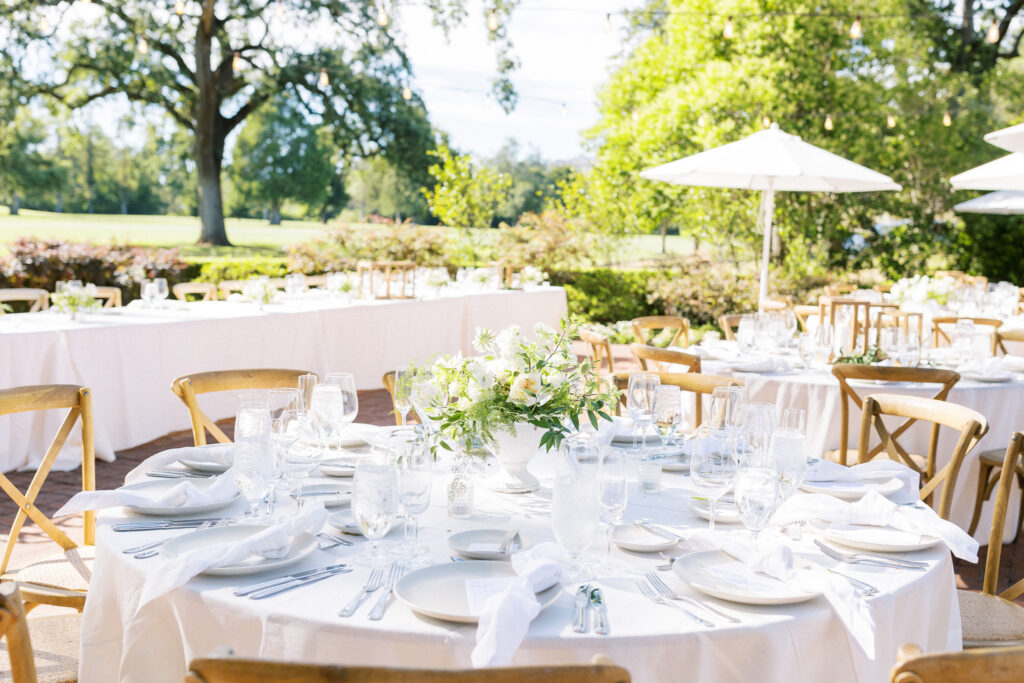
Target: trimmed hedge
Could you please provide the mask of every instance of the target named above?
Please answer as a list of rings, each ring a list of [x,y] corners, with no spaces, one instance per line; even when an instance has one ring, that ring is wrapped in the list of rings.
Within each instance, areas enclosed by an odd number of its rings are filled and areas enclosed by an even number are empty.
[[[216,283],[226,280],[245,280],[255,276],[265,275],[273,278],[283,277],[289,273],[288,258],[252,258],[240,260],[222,260],[203,262],[195,279],[199,281]]]
[[[589,321],[608,324],[643,316],[664,314],[664,304],[660,301],[650,302],[649,297],[651,280],[663,277],[658,270],[630,270],[590,269],[573,271],[557,271],[550,273],[551,284],[565,287],[567,295],[569,312],[576,314]]]

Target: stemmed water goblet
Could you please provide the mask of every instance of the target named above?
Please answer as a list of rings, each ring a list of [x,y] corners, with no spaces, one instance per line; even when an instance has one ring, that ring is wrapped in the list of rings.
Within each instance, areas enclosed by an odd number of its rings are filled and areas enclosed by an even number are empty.
[[[415,379],[415,373],[411,370],[407,368],[396,368],[394,376],[394,384],[393,388],[394,396],[393,402],[400,419],[401,426],[407,425],[407,416],[413,407],[413,383]]]
[[[319,439],[321,449],[324,453],[333,445],[337,444],[339,429],[342,424],[343,408],[343,396],[339,386],[331,384],[318,384],[313,389],[309,408]]]
[[[167,279],[162,277],[160,278],[154,278],[153,282],[156,288],[156,297],[159,302],[167,299],[169,295],[169,289]]]
[[[359,530],[370,543],[369,549],[357,558],[356,562],[364,566],[379,567],[389,563],[388,557],[379,546],[379,541],[390,531],[399,503],[399,491],[397,470],[394,463],[380,458],[362,458],[356,464],[353,482],[353,496],[351,506],[354,520]]]
[[[311,415],[307,409],[285,409],[273,423],[272,436],[277,454],[277,466],[281,479],[301,509],[305,498],[300,496],[303,479],[311,475],[321,462],[322,452],[317,443],[318,439]]]
[[[585,470],[579,471],[567,470],[556,474],[553,484],[551,511],[551,520],[553,533],[557,542],[570,558],[569,581],[575,582],[585,580],[585,572],[580,560],[582,554],[591,544],[597,532],[600,515],[599,489],[597,478],[591,473]]]
[[[358,413],[358,396],[353,373],[338,372],[340,373],[330,373],[325,376],[324,383],[330,385],[335,385],[339,387],[343,398],[343,408],[341,425],[353,423]]]
[[[774,427],[775,417],[775,408],[772,404],[760,403],[748,403],[744,409],[743,435],[750,449],[750,456],[753,461],[742,463],[746,465],[763,465],[767,456],[769,444]]]
[[[426,555],[428,547],[419,544],[418,527],[418,517],[429,507],[431,495],[433,463],[430,450],[420,429],[402,429],[395,432],[389,440],[389,458],[395,461],[398,469],[398,483],[400,504],[405,515],[404,541],[393,550],[403,558],[414,559]],[[407,563],[407,568],[413,567]]]
[[[704,427],[694,444],[694,450],[690,463],[691,478],[697,490],[707,498],[709,506],[709,530],[715,531],[716,506],[719,500],[733,486],[737,468],[734,440],[723,431]]]
[[[676,438],[682,426],[682,401],[680,388],[672,385],[663,385],[658,388],[655,401],[654,423],[663,443],[665,452],[671,452],[676,442]]]
[[[302,396],[300,392],[297,388],[273,388],[268,391],[267,396],[266,405],[269,411],[272,420],[278,420],[285,410],[296,410],[304,407]]]
[[[806,412],[801,409],[786,409],[781,424],[772,434],[769,449],[768,461],[774,465],[780,479],[779,492],[780,502],[792,496],[802,483],[807,469],[807,460],[804,452]]]
[[[734,493],[740,520],[747,529],[751,531],[755,544],[759,534],[764,529],[779,503],[779,488],[780,484],[778,472],[773,468],[756,466],[754,467],[741,467],[736,471],[735,489]]]
[[[599,489],[600,521],[605,525],[606,537],[606,556],[600,571],[611,573],[614,569],[611,558],[612,540],[615,527],[620,523],[627,505],[628,491],[628,478],[627,459],[621,449],[601,445],[599,452],[598,483]]]
[[[660,385],[660,377],[655,373],[640,372],[630,374],[627,390],[627,409],[633,422],[633,442],[632,449],[634,453],[639,452],[637,442],[638,434],[643,434],[643,444],[646,448],[646,427],[653,420],[657,390]]]

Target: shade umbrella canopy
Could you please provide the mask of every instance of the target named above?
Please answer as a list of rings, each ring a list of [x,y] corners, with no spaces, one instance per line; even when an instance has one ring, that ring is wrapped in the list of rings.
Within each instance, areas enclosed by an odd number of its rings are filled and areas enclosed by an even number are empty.
[[[989,143],[1012,152],[1019,152],[1024,153],[1024,123],[989,133],[983,137]]]
[[[1007,215],[1024,214],[1024,191],[997,191],[954,205],[954,211],[963,212]]]
[[[774,123],[769,129],[757,132],[741,140],[642,171],[641,178],[680,185],[763,190],[761,209],[764,233],[759,301],[764,302],[767,296],[768,273],[774,206],[774,192],[779,191],[831,192],[861,192],[899,190],[903,188],[889,177],[806,142],[797,136],[785,133]]]
[[[955,189],[1024,191],[1024,153],[1015,153],[1000,158],[951,177],[950,181]]]

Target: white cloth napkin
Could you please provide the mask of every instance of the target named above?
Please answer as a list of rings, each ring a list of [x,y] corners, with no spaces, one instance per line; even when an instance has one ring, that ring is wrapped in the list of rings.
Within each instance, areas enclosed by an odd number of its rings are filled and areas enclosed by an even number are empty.
[[[786,374],[792,371],[789,362],[782,358],[768,357],[761,359],[729,362],[727,366],[736,372],[765,373]]]
[[[159,469],[178,462],[182,458],[200,461],[217,463],[230,466],[233,462],[234,444],[230,443],[224,444],[219,443],[200,446],[194,446],[170,449],[154,454],[128,473],[125,478],[125,482],[131,482],[139,478],[152,469]]]
[[[321,503],[308,506],[297,515],[286,521],[268,526],[247,538],[233,543],[212,545],[189,552],[154,565],[146,574],[138,605],[139,609],[149,602],[180,586],[207,569],[243,561],[254,555],[276,557],[289,546],[293,538],[303,533],[317,534],[321,531],[328,515],[326,508]]]
[[[539,614],[541,606],[535,594],[555,584],[560,579],[562,550],[554,543],[546,542],[512,556],[511,564],[519,579],[503,591],[490,597],[485,604],[478,625],[476,637],[477,643],[471,655],[472,664],[476,668],[503,666],[508,665],[521,644],[533,619]]]
[[[776,523],[785,524],[798,520],[817,519],[837,526],[864,525],[887,527],[914,534],[932,536],[940,539],[957,558],[977,563],[979,543],[954,523],[944,520],[931,508],[924,505],[898,505],[873,490],[856,502],[843,501],[832,496],[821,494],[810,494],[793,496],[780,507],[774,518]]]
[[[608,445],[618,436],[631,435],[633,427],[633,419],[621,416],[612,416],[612,421],[599,420],[599,427],[595,433],[593,428],[588,421],[581,420],[581,431],[586,432],[593,432],[595,440],[602,445]]]
[[[1011,354],[1007,354],[1000,359],[1003,368],[1010,372],[1024,372],[1024,356],[1022,356]]]
[[[809,482],[876,482],[881,485],[892,479],[898,479],[902,485],[900,490],[890,494],[891,499],[899,503],[912,503],[920,500],[920,474],[901,463],[890,460],[876,460],[866,463],[850,466],[846,466],[822,459],[809,466],[804,481]]]
[[[212,479],[212,483],[201,488],[191,481],[181,481],[164,491],[149,491],[126,488],[111,490],[79,492],[57,511],[56,515],[74,514],[88,510],[97,510],[116,506],[133,505],[156,507],[174,507],[202,505],[229,501],[239,494],[233,474],[229,471]]]

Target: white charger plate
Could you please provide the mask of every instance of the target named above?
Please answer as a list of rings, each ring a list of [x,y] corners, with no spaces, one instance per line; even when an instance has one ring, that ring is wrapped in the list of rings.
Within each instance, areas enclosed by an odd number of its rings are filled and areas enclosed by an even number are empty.
[[[448,537],[448,544],[451,549],[458,554],[469,559],[478,560],[509,561],[512,553],[501,553],[496,550],[492,551],[479,549],[471,549],[474,544],[485,544],[495,547],[499,546],[503,542],[508,530],[496,529],[475,529],[453,534]],[[520,532],[519,536],[520,542],[516,548],[515,552],[527,549],[532,546],[532,539]]]
[[[234,497],[223,501],[196,505],[165,506],[132,505],[124,506],[128,509],[141,515],[160,516],[201,514],[221,509],[229,506],[239,499],[240,494],[236,493]],[[166,479],[138,482],[120,487],[123,489],[127,489],[155,494],[168,491],[175,486],[179,485],[184,481],[192,484],[198,489],[203,490],[212,486],[216,478],[203,479],[199,478],[187,478],[183,479]]]
[[[339,532],[345,534],[362,536],[362,533],[354,523],[351,511],[340,510],[329,514],[327,521],[329,525]],[[392,519],[392,525],[385,538],[391,535],[396,529],[400,527],[401,517],[397,515]]]
[[[480,614],[471,611],[465,588],[466,580],[517,577],[509,563],[477,560],[468,560],[461,562],[452,562],[428,567],[410,573],[400,579],[394,589],[395,596],[415,612],[425,616],[452,622],[473,624],[479,621]],[[561,584],[556,584],[536,594],[542,610],[553,604],[562,593]]]
[[[342,478],[352,478],[354,474],[355,466],[357,458],[352,457],[345,457],[341,458],[332,458],[322,461],[319,467],[321,473],[329,477]]]
[[[193,470],[204,473],[219,474],[226,472],[231,467],[231,463],[221,463],[213,461],[207,461],[191,458],[182,458],[177,461],[183,465]]]
[[[659,552],[674,547],[679,541],[669,539],[640,528],[633,524],[619,524],[612,531],[612,542],[622,549],[635,552],[646,553]]]
[[[845,500],[858,500],[869,492],[873,490],[883,495],[890,495],[902,489],[902,483],[897,479],[893,478],[886,481],[826,481],[810,482],[806,481],[802,483],[800,489],[808,493],[827,494]]]
[[[287,554],[282,558],[271,559],[255,555],[239,562],[219,567],[212,567],[205,570],[201,574],[217,576],[238,576],[258,573],[286,567],[302,560],[318,547],[317,539],[312,534],[304,533],[293,538]],[[215,527],[196,531],[173,539],[162,546],[161,555],[172,558],[188,552],[213,545],[222,545],[237,542],[249,537],[265,529],[266,525],[234,525],[236,526]]]
[[[911,552],[929,548],[941,542],[940,539],[930,536],[912,533],[885,527],[858,525],[852,525],[856,528],[834,528],[830,527],[823,530],[822,535],[828,540],[847,547],[860,550],[883,553],[892,553]]]
[[[696,589],[712,597],[743,604],[758,605],[784,605],[805,602],[817,597],[820,593],[804,591],[773,577],[755,572],[721,550],[710,550],[688,554],[676,559],[672,570],[679,577]]]
[[[315,492],[323,493],[335,491],[340,491],[339,493],[328,495],[309,495],[303,497],[310,501],[318,501],[323,503],[325,507],[331,508],[344,506],[351,503],[352,495],[352,490],[342,488],[342,484],[340,483],[308,483],[302,486],[302,491],[310,493]]]
[[[720,523],[727,524],[739,523],[739,517],[738,510],[735,503],[724,503],[720,501],[716,506],[716,515],[715,520],[716,524]],[[689,509],[696,515],[706,520],[710,520],[710,510],[708,500],[691,499],[689,505]]]

